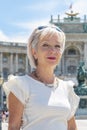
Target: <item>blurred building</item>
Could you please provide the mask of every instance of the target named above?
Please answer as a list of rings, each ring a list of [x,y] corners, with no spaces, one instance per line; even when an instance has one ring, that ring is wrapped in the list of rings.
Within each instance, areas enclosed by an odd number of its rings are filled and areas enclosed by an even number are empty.
[[[66,44],[64,53],[59,66],[58,66],[56,70],[57,72],[57,74],[68,76],[69,75],[70,77],[70,75],[74,77],[75,77],[77,73],[77,69],[79,65],[80,60],[85,62],[85,67],[87,70],[87,21],[86,16],[85,14],[83,19],[82,20],[79,16],[78,18],[79,13],[75,12],[74,13],[71,9],[70,11],[65,13],[65,17],[62,19],[61,20],[61,15],[58,15],[57,19],[54,19],[53,16],[51,16],[50,23],[54,24],[59,27],[65,32],[66,36]]]
[[[29,73],[30,69],[30,68],[26,52],[26,43],[22,43],[6,42],[0,41],[0,77],[3,77],[5,81],[6,79],[7,81],[8,75],[12,74],[17,75],[22,75],[26,73]],[[2,109],[6,108],[6,97],[1,85],[0,86],[0,109]]]
[[[5,79],[7,78],[9,74],[12,74],[17,75],[17,74],[21,75],[29,72],[29,65],[27,56],[26,51],[26,43],[22,43],[6,42],[0,41],[0,73],[4,78]]]

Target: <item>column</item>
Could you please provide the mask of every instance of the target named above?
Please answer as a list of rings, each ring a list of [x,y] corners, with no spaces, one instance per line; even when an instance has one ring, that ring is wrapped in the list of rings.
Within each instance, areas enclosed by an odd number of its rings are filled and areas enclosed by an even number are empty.
[[[65,74],[65,70],[64,61],[64,55],[62,56],[61,65],[61,71],[63,75]]]
[[[28,73],[28,58],[26,54],[26,73]]]
[[[2,85],[0,89],[1,89],[1,108],[3,108],[3,97],[4,91],[2,87]]]
[[[0,56],[0,62],[1,60],[0,65],[0,73],[2,77],[3,71],[3,61],[2,63],[3,56],[1,51]]]
[[[62,58],[60,61],[60,65],[59,63],[60,67],[60,73],[62,76],[63,73],[62,68],[63,64],[62,63]]]
[[[11,52],[10,57],[10,71],[12,75],[13,73],[13,54]]]
[[[18,54],[16,54],[16,73],[18,73]]]

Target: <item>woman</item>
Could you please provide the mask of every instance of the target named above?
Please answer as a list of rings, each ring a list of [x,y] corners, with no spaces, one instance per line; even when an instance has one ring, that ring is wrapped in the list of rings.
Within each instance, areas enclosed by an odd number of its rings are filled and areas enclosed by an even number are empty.
[[[61,58],[62,54],[64,50],[65,42],[65,36],[64,32],[57,27],[52,25],[48,25],[50,26],[41,26],[35,29],[29,39],[27,49],[29,61],[32,69],[32,71],[30,75],[18,76],[11,76],[7,83],[4,84],[4,88],[7,94],[8,98],[9,118],[9,123],[8,130],[20,130],[21,127],[24,130],[77,130],[74,115],[79,102],[79,97],[74,93],[73,86],[73,82],[69,81],[64,81],[55,76],[54,71],[55,68],[58,64]]]

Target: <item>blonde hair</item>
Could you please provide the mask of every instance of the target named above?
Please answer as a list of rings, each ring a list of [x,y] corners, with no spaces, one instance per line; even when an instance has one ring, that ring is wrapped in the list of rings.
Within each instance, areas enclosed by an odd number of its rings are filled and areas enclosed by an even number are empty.
[[[48,25],[50,26],[41,26],[35,29],[32,33],[28,40],[27,49],[27,54],[31,68],[36,68],[36,63],[35,59],[32,54],[32,50],[31,52],[32,48],[35,48],[36,50],[36,45],[45,37],[51,37],[56,34],[58,35],[59,42],[62,44],[62,53],[63,53],[65,45],[65,35],[63,31],[59,28],[58,27],[53,25]]]

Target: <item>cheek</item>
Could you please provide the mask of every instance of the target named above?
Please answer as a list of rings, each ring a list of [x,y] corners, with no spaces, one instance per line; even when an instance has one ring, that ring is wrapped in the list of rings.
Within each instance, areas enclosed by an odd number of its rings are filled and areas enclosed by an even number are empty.
[[[37,54],[37,59],[39,60],[43,59],[43,55],[41,51],[40,50]]]
[[[62,55],[63,54],[58,54],[57,57],[58,61],[61,59]]]

